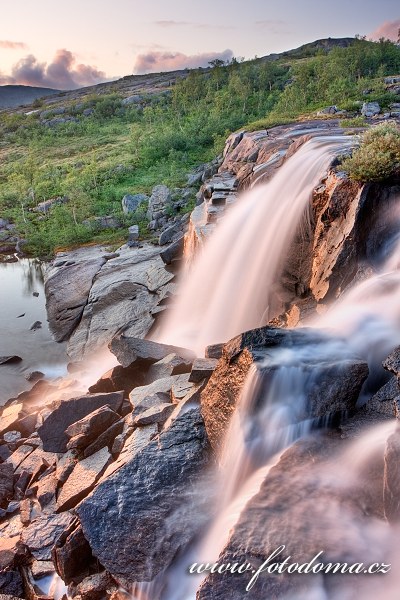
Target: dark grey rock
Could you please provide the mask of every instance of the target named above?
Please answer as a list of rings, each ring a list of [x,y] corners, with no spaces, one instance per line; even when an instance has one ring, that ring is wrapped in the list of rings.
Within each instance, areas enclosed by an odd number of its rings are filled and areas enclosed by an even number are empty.
[[[43,450],[53,452],[65,452],[67,449],[68,437],[66,433],[67,428],[72,424],[78,421],[97,409],[107,405],[116,412],[120,410],[123,400],[123,392],[115,392],[107,394],[92,394],[59,402],[57,407],[53,410],[38,430],[38,433],[43,443]]]
[[[23,543],[28,547],[32,555],[39,560],[51,560],[51,552],[54,546],[64,531],[73,521],[73,517],[68,511],[60,514],[43,515],[36,518],[27,528],[23,530],[21,538]]]
[[[164,263],[168,265],[172,263],[172,261],[181,258],[183,254],[184,246],[184,237],[183,232],[180,238],[175,241],[164,250],[160,254],[161,257]]]
[[[0,466],[0,507],[6,508],[9,500],[13,497],[14,484],[14,472],[13,465],[9,463],[2,463]]]
[[[134,337],[126,337],[122,335],[113,339],[109,347],[111,351],[117,358],[119,363],[124,367],[128,367],[134,362],[139,359],[149,362],[149,366],[153,363],[157,362],[167,357],[168,355],[173,353],[185,359],[194,360],[195,356],[190,350],[178,347],[162,344],[148,340]]]
[[[211,377],[218,363],[218,359],[210,358],[197,358],[194,362],[192,368],[189,379],[190,382],[198,383],[203,379]]]
[[[128,194],[123,197],[121,202],[122,204],[122,209],[125,215],[136,211],[141,204],[148,202],[148,197],[143,194]]]
[[[104,405],[78,421],[74,422],[67,428],[65,433],[69,439],[67,446],[67,450],[81,450],[87,447],[93,442],[106,430],[112,425],[120,420],[120,415],[111,409],[108,405]]]
[[[31,325],[30,329],[31,331],[35,331],[42,328],[42,322],[40,321],[36,321]]]
[[[0,365],[6,364],[10,364],[17,363],[22,361],[22,358],[16,355],[11,355],[9,356],[0,356]]]
[[[202,494],[195,491],[195,484],[209,461],[209,450],[203,422],[198,409],[189,411],[176,420],[169,429],[147,445],[113,474],[101,481],[91,495],[82,502],[77,509],[84,534],[100,563],[116,578],[127,582],[148,581],[169,565],[180,547],[184,546],[204,524],[199,507],[204,501]]]

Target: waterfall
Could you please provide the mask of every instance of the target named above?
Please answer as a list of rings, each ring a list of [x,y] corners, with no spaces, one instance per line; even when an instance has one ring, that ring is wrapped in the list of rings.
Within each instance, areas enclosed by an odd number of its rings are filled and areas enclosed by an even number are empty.
[[[387,241],[387,251],[379,272],[347,291],[325,314],[316,317],[310,326],[327,334],[324,340],[317,343],[312,335],[301,347],[271,349],[265,359],[250,370],[223,446],[216,487],[211,490],[200,489],[199,493],[208,494],[215,507],[213,518],[201,537],[152,582],[136,584],[132,598],[142,600],[193,600],[204,576],[187,575],[190,563],[216,562],[247,502],[256,495],[263,481],[285,450],[297,440],[311,433],[317,423],[307,416],[307,397],[325,366],[358,355],[368,362],[371,374],[382,370],[381,362],[400,341],[400,246],[398,235]],[[348,140],[319,138],[306,143],[280,170],[270,182],[244,195],[230,211],[206,245],[204,252],[197,259],[186,281],[182,282],[181,294],[162,330],[160,340],[201,350],[208,344],[224,341],[245,330],[258,326],[268,319],[268,313],[279,278],[279,269],[286,250],[307,212],[311,192],[334,155]],[[394,429],[393,421],[373,428],[329,459],[329,463],[303,474],[312,486],[331,487],[333,491],[345,488],[350,495],[363,488],[370,463],[383,460],[384,442]],[[320,525],[327,540],[336,540],[335,524],[339,518],[349,525],[348,543],[365,552],[358,560],[372,559],[374,546],[396,558],[397,530],[375,517],[367,524],[354,520],[349,507],[342,507],[334,492],[327,517]],[[344,598],[342,587],[328,596],[321,577],[315,577],[308,598],[323,600]],[[374,579],[371,584],[361,581],[363,597],[371,600],[383,590]],[[393,577],[390,581],[390,598],[396,598],[397,578]],[[305,596],[292,595],[281,600],[303,600]],[[320,514],[315,514],[317,528]]]
[[[349,136],[315,138],[307,142],[284,164],[267,184],[257,186],[242,196],[218,225],[188,273],[180,283],[180,293],[157,337],[157,341],[190,348],[202,354],[207,345],[226,341],[241,332],[266,324],[272,316],[280,269],[290,243],[301,226],[308,227],[310,218],[310,199],[314,188],[328,168],[334,156],[354,142]]]

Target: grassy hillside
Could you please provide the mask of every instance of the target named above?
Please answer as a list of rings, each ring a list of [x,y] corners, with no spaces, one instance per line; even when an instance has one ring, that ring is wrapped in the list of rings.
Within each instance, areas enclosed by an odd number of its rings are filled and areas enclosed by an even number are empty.
[[[308,46],[271,60],[257,59],[244,63],[233,62],[229,65],[215,64],[212,69],[132,78],[60,96],[41,106],[37,101],[33,111],[3,111],[0,115],[0,216],[10,218],[29,243],[27,247],[31,253],[48,254],[58,247],[98,240],[118,241],[126,231],[95,231],[82,222],[91,216],[116,215],[127,225],[139,222],[143,236],[148,231],[143,211],[128,218],[121,214],[121,198],[125,193],[148,192],[159,182],[173,187],[185,185],[187,175],[196,165],[209,160],[219,153],[228,134],[241,127],[257,128],[290,121],[332,104],[348,111],[350,116],[356,115],[362,101],[379,101],[384,109],[397,98],[385,88],[383,77],[400,73],[400,48],[387,40],[376,43],[356,39],[349,47]],[[38,203],[59,196],[70,200],[53,208],[45,215],[33,210]],[[126,96],[128,91],[136,95],[127,103]]]

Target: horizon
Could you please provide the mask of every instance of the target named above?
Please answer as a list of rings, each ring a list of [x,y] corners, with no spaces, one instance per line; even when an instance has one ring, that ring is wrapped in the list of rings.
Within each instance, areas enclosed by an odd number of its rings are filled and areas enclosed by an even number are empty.
[[[125,76],[164,72],[207,66],[209,61],[218,58],[228,62],[232,57],[248,60],[265,55],[287,51],[318,39],[352,37],[359,35],[375,40],[384,37],[396,41],[400,23],[397,0],[384,0],[377,6],[371,1],[355,0],[350,7],[345,0],[338,0],[333,11],[326,17],[318,0],[308,0],[300,6],[293,0],[285,0],[279,4],[257,0],[249,0],[245,7],[239,0],[221,0],[216,7],[211,0],[203,0],[201,16],[196,8],[180,0],[172,0],[167,7],[158,0],[145,7],[137,0],[114,0],[112,13],[104,0],[89,0],[83,5],[76,0],[71,0],[68,13],[63,16],[63,25],[60,30],[59,17],[54,12],[54,4],[48,0],[40,0],[30,8],[22,7],[20,1],[3,6],[0,33],[0,85],[25,85],[63,90],[71,90],[118,79]],[[25,17],[21,22],[21,7]]]

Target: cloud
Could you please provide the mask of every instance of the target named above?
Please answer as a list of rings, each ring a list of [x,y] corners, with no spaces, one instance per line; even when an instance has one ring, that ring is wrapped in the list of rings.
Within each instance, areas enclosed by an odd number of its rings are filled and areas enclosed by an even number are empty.
[[[137,56],[134,68],[134,72],[138,74],[153,72],[172,71],[187,68],[195,68],[208,66],[209,61],[217,59],[228,61],[232,59],[233,53],[231,49],[227,49],[222,52],[218,52],[202,53],[194,55],[188,55],[178,52],[166,52],[150,51]]]
[[[65,49],[61,49],[56,52],[54,59],[49,63],[41,62],[33,55],[28,55],[16,63],[13,67],[10,76],[0,76],[0,84],[18,84],[43,87],[47,87],[65,90],[98,84],[106,79],[105,73],[93,66],[82,64],[77,64],[76,58],[73,53]]]
[[[284,21],[280,20],[260,20],[255,22],[256,25],[262,27],[274,27],[283,25],[287,24]]]
[[[400,18],[392,21],[386,21],[377,27],[368,37],[374,40],[378,40],[381,38],[390,39],[396,42],[399,36],[400,22]]]
[[[7,40],[0,40],[0,48],[5,49],[26,49],[27,47],[26,43],[20,42],[15,42]]]
[[[155,21],[155,24],[161,27],[166,28],[178,26],[189,26],[198,25],[195,23],[185,21],[165,20],[157,20],[159,21]]]

